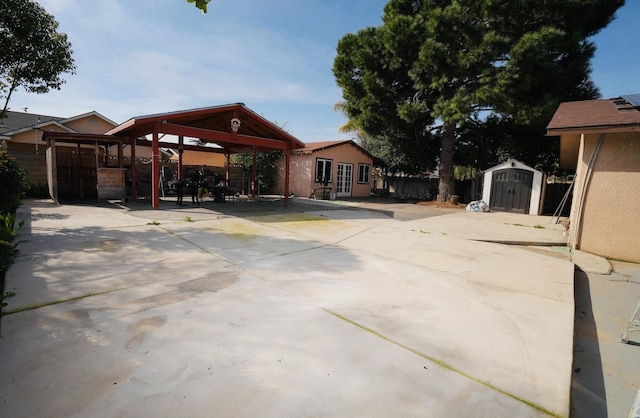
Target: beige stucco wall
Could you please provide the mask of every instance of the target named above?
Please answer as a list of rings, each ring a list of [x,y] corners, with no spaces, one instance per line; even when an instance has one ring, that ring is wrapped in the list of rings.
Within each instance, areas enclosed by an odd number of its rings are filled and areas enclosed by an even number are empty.
[[[624,133],[622,134],[606,134],[592,168],[591,178],[587,183],[588,165],[598,141],[599,135],[583,135],[581,139],[576,175],[576,180],[571,215],[571,231],[570,239],[573,247],[581,250],[608,258],[630,261],[640,263],[640,133]]]
[[[115,127],[114,126],[98,116],[92,114],[79,119],[69,121],[64,125],[72,130],[66,130],[53,122],[39,125],[37,130],[31,129],[11,136],[11,139],[7,141],[8,148],[13,144],[28,144],[32,146],[40,152],[45,152],[47,145],[46,141],[42,141],[43,131],[70,132],[74,132],[89,134],[102,134]],[[66,143],[57,143],[56,146],[61,147],[76,148],[78,145]],[[82,148],[93,148],[93,145],[82,145]]]
[[[315,168],[315,157],[311,154],[306,154],[302,155],[295,155],[291,158],[289,191],[297,196],[308,197],[311,191]],[[284,194],[284,162],[281,158],[279,165],[281,175],[278,176],[278,189]]]
[[[206,165],[212,167],[226,167],[226,158],[224,154],[195,151],[185,150],[183,153],[183,165]],[[178,159],[177,155],[171,158],[177,161]]]
[[[65,126],[69,127],[77,132],[89,134],[103,134],[108,131],[114,128],[114,125],[95,115],[88,115],[88,116],[66,122]]]
[[[371,193],[371,183],[373,180],[373,163],[370,157],[349,143],[305,154],[292,155],[291,159],[290,176],[290,192],[298,196],[305,197],[309,197],[312,189],[323,185],[315,182],[315,174],[316,160],[319,158],[329,159],[333,161],[332,166],[332,181],[328,185],[331,189],[332,194],[336,192],[336,182],[339,163],[347,163],[353,165],[353,173],[351,197],[368,197]],[[368,164],[370,167],[369,183],[363,184],[358,184],[358,164]],[[280,175],[278,181],[278,190],[284,193],[284,175]],[[283,173],[284,168],[284,158],[279,161],[280,172]]]

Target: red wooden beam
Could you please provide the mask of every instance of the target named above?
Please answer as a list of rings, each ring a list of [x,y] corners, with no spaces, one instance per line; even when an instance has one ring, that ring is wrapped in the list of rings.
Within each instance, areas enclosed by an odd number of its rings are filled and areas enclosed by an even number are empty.
[[[239,134],[233,135],[228,132],[217,131],[168,123],[162,123],[159,128],[162,133],[176,135],[180,135],[197,138],[206,141],[217,143],[257,147],[276,150],[285,150],[290,148],[286,141],[263,138],[252,136]]]
[[[152,177],[151,181],[152,187],[152,205],[153,209],[159,209],[160,200],[159,189],[160,169],[158,137],[159,138],[158,132],[159,130],[157,126],[153,131],[152,148]]]

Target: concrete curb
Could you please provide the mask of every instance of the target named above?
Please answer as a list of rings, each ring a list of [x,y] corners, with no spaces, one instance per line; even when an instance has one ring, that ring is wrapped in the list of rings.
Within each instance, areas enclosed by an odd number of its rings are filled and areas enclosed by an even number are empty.
[[[602,257],[588,253],[579,250],[573,249],[571,253],[571,261],[586,273],[593,273],[597,274],[610,275],[613,269],[608,260]]]

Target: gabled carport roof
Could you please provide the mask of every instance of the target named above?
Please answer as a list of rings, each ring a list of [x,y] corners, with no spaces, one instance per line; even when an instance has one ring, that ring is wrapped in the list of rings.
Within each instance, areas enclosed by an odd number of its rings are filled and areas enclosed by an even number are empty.
[[[222,148],[222,152],[229,154],[247,152],[265,152],[277,150],[291,150],[305,147],[304,143],[282,129],[251,110],[241,103],[232,104],[176,111],[135,117],[110,130],[105,134],[123,137],[137,137],[147,135],[155,132],[178,136],[196,138],[204,142],[213,143]],[[239,119],[241,124],[237,134],[231,130],[231,121],[235,118]]]

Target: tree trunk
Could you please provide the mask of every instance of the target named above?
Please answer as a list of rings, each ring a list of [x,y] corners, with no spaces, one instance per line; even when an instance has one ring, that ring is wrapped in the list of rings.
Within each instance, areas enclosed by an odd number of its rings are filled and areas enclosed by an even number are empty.
[[[438,201],[445,202],[449,200],[451,195],[454,194],[454,171],[453,162],[454,150],[455,128],[455,124],[445,124],[443,134],[441,138],[441,148],[439,166],[439,190]]]

